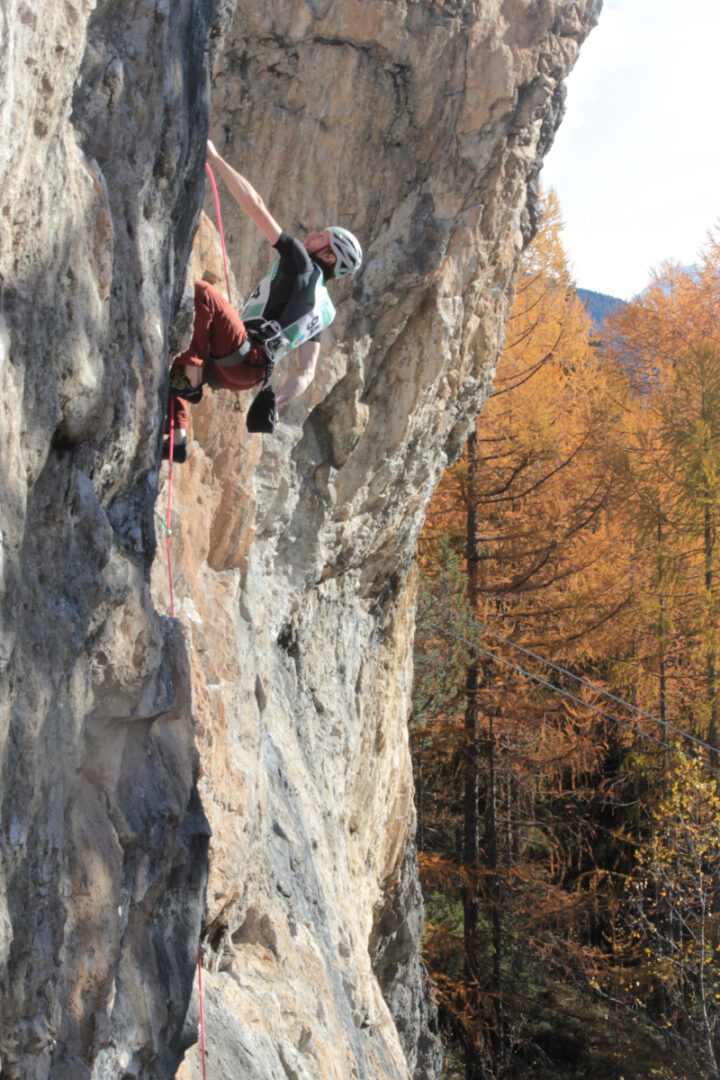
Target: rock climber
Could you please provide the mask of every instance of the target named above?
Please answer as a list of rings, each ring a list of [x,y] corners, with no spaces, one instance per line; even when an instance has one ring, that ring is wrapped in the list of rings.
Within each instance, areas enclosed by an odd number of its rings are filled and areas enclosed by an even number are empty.
[[[356,273],[362,262],[362,249],[354,234],[335,225],[309,234],[303,243],[282,230],[253,186],[221,157],[212,142],[208,140],[207,162],[220,173],[229,191],[277,251],[280,258],[250,296],[240,315],[211,284],[202,281],[195,284],[193,337],[189,348],[174,360],[171,370],[171,407],[174,411],[173,461],[187,460],[188,404],[200,401],[204,386],[242,391],[267,381],[275,363],[289,352],[294,351],[296,364],[276,393],[276,407],[302,394],[314,379],[320,349],[319,336],[336,315],[325,282]],[[163,457],[169,457],[169,439],[164,440]]]

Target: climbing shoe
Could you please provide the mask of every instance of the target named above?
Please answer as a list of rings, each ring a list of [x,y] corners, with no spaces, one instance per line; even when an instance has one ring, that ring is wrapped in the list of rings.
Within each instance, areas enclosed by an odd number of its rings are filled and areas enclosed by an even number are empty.
[[[177,372],[170,377],[170,393],[187,401],[192,404],[196,404],[202,399],[203,389],[202,384],[194,388],[185,374],[180,372]]]
[[[176,440],[173,445],[173,463],[183,463],[187,461],[188,455],[188,445],[186,440]],[[170,447],[169,439],[165,439],[163,443],[162,456],[163,460],[168,460]]]

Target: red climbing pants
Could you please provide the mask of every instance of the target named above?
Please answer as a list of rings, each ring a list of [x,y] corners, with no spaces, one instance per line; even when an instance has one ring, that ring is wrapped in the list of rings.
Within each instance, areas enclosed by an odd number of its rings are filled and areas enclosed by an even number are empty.
[[[195,283],[193,335],[189,349],[174,359],[172,372],[184,366],[203,367],[210,363],[214,383],[221,388],[237,391],[247,390],[263,381],[265,372],[264,353],[259,345],[254,345],[249,355],[241,362],[226,369],[214,363],[214,359],[227,357],[238,349],[247,338],[248,332],[240,316],[215,288],[205,281]],[[175,408],[174,423],[177,428],[187,428],[189,415],[187,402],[181,398],[170,396]]]

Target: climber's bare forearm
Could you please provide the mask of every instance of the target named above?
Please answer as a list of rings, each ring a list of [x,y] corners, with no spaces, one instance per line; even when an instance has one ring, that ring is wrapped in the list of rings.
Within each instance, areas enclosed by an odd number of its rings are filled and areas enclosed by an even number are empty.
[[[310,385],[314,378],[320,349],[319,343],[309,341],[298,349],[296,354],[296,366],[277,392],[277,403],[278,407],[302,395]]]
[[[269,211],[263,199],[249,181],[225,161],[215,149],[212,143],[208,141],[208,162],[218,171],[225,183],[228,190],[242,208],[258,226],[272,245],[276,243],[282,231],[281,227]]]

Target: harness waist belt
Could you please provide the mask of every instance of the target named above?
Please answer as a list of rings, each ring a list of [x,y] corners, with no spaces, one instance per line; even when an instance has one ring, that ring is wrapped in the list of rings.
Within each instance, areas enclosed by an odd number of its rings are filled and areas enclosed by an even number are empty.
[[[251,351],[253,342],[249,336],[237,350],[225,357],[221,358],[213,357],[213,361],[221,368],[228,368],[236,366],[245,361]]]

